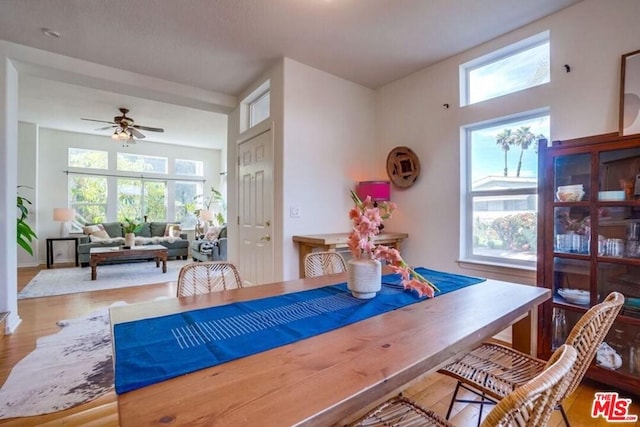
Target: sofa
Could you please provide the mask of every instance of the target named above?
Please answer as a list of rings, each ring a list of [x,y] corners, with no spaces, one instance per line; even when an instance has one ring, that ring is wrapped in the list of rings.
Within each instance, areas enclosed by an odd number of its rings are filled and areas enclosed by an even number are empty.
[[[224,225],[223,227],[211,227],[204,236],[191,242],[191,256],[194,261],[227,261],[227,229]]]
[[[173,224],[165,222],[147,222],[142,224],[141,228],[135,233],[135,245],[158,244],[168,248],[168,259],[187,259],[189,254],[189,241],[186,233],[181,232],[178,224]],[[112,223],[88,224],[83,228],[83,232],[86,236],[81,237],[78,248],[78,255],[80,264],[83,268],[89,265],[90,257],[90,249],[97,247],[113,247],[125,245],[124,232],[122,224],[118,222],[110,222]],[[127,260],[115,260],[112,262],[127,262]]]

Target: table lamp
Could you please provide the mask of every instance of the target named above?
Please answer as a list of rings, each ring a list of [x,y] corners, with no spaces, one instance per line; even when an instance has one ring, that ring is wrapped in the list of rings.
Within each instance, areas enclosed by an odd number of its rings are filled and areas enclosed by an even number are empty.
[[[389,181],[362,181],[357,184],[356,193],[361,200],[365,200],[367,196],[371,196],[371,200],[373,201],[375,206],[380,201],[390,201],[390,190],[391,186]]]
[[[68,237],[69,233],[68,222],[75,219],[75,210],[71,208],[54,208],[53,213],[53,220],[61,222],[60,237]]]

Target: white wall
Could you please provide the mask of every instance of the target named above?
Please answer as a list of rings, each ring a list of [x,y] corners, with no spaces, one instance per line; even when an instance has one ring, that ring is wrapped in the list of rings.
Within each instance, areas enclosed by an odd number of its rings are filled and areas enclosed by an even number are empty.
[[[350,229],[348,212],[352,205],[349,193],[357,181],[385,178],[376,159],[374,124],[375,120],[374,103],[375,98],[372,90],[292,60],[285,58],[284,65],[284,133],[283,188],[282,209],[284,213],[283,224],[283,276],[285,280],[299,277],[298,264],[298,247],[292,240],[292,235],[346,232]],[[300,208],[301,218],[290,218],[290,207]]]
[[[59,237],[60,223],[53,221],[52,214],[54,207],[66,207],[68,203],[68,175],[62,172],[68,170],[68,147],[108,151],[110,161],[115,170],[116,153],[121,152],[169,157],[170,161],[174,158],[203,160],[206,173],[204,187],[205,191],[213,185],[220,190],[221,151],[144,141],[124,148],[109,137],[84,134],[41,128],[35,135],[32,130],[35,125],[20,123],[20,144],[30,147],[29,151],[19,152],[19,176],[29,180],[35,179],[35,189],[36,195],[33,208],[35,215],[36,232],[39,238],[37,242],[38,263],[45,263],[46,252],[45,243],[46,237]],[[73,247],[71,243],[67,245],[61,242],[56,244],[54,262],[60,262],[74,259]],[[114,194],[108,201],[114,204],[116,199]],[[38,152],[34,163],[33,152]],[[31,138],[36,138],[35,143]]]
[[[394,189],[393,200],[399,205],[398,214],[390,221],[389,229],[408,232],[410,236],[403,246],[403,254],[408,262],[440,269],[534,284],[535,273],[484,267],[480,273],[468,269],[479,267],[457,262],[459,255],[460,170],[460,127],[509,114],[545,107],[551,108],[551,140],[564,139],[617,131],[621,54],[640,49],[640,1],[634,0],[584,0],[576,5],[381,88],[376,93],[376,133],[378,164],[382,163],[390,150],[396,145],[408,145],[418,154],[422,165],[422,174],[414,186],[404,191]],[[551,84],[523,91],[519,94],[487,101],[463,108],[459,108],[458,71],[459,65],[484,54],[545,30],[550,30],[551,50]],[[571,66],[571,73],[565,73],[564,63]],[[446,102],[450,105],[449,109],[442,107]]]

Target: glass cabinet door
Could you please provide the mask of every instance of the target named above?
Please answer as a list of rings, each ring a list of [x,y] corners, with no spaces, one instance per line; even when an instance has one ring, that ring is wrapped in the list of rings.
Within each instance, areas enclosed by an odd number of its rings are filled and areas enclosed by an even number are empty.
[[[561,202],[571,202],[586,201],[590,199],[591,167],[591,156],[588,152],[584,154],[579,154],[559,156],[554,159],[554,178],[555,200]]]

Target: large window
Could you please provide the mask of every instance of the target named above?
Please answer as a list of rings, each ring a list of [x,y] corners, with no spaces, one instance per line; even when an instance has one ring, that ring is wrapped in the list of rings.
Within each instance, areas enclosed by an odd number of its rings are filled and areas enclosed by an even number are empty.
[[[76,210],[76,218],[79,224],[106,222],[107,216],[107,203],[108,189],[106,177],[75,175],[69,175],[68,185],[69,191],[70,207]]]
[[[68,193],[69,205],[77,211],[77,221],[74,225],[74,231],[86,223],[121,221],[127,218],[134,220],[161,221],[180,221],[187,227],[195,225],[198,196],[202,198],[205,181],[205,167],[206,161],[186,158],[171,158],[128,153],[109,152],[100,150],[68,148]]]
[[[495,121],[465,128],[466,140],[466,202],[464,254],[465,259],[507,264],[534,265],[536,259],[538,159],[538,143],[546,143],[549,133],[549,117],[546,112]]]
[[[166,221],[167,216],[166,207],[167,183],[162,181],[118,178],[118,220],[123,222],[125,218],[141,221],[146,217],[147,221]]]
[[[550,54],[549,33],[545,32],[461,65],[460,69],[461,83],[461,105],[468,105],[494,98],[550,82]]]
[[[203,193],[203,184],[199,182],[191,182],[177,181],[175,184],[175,215],[177,221],[181,221],[186,218],[189,214],[193,214],[197,208],[196,203],[197,196],[202,195]]]

